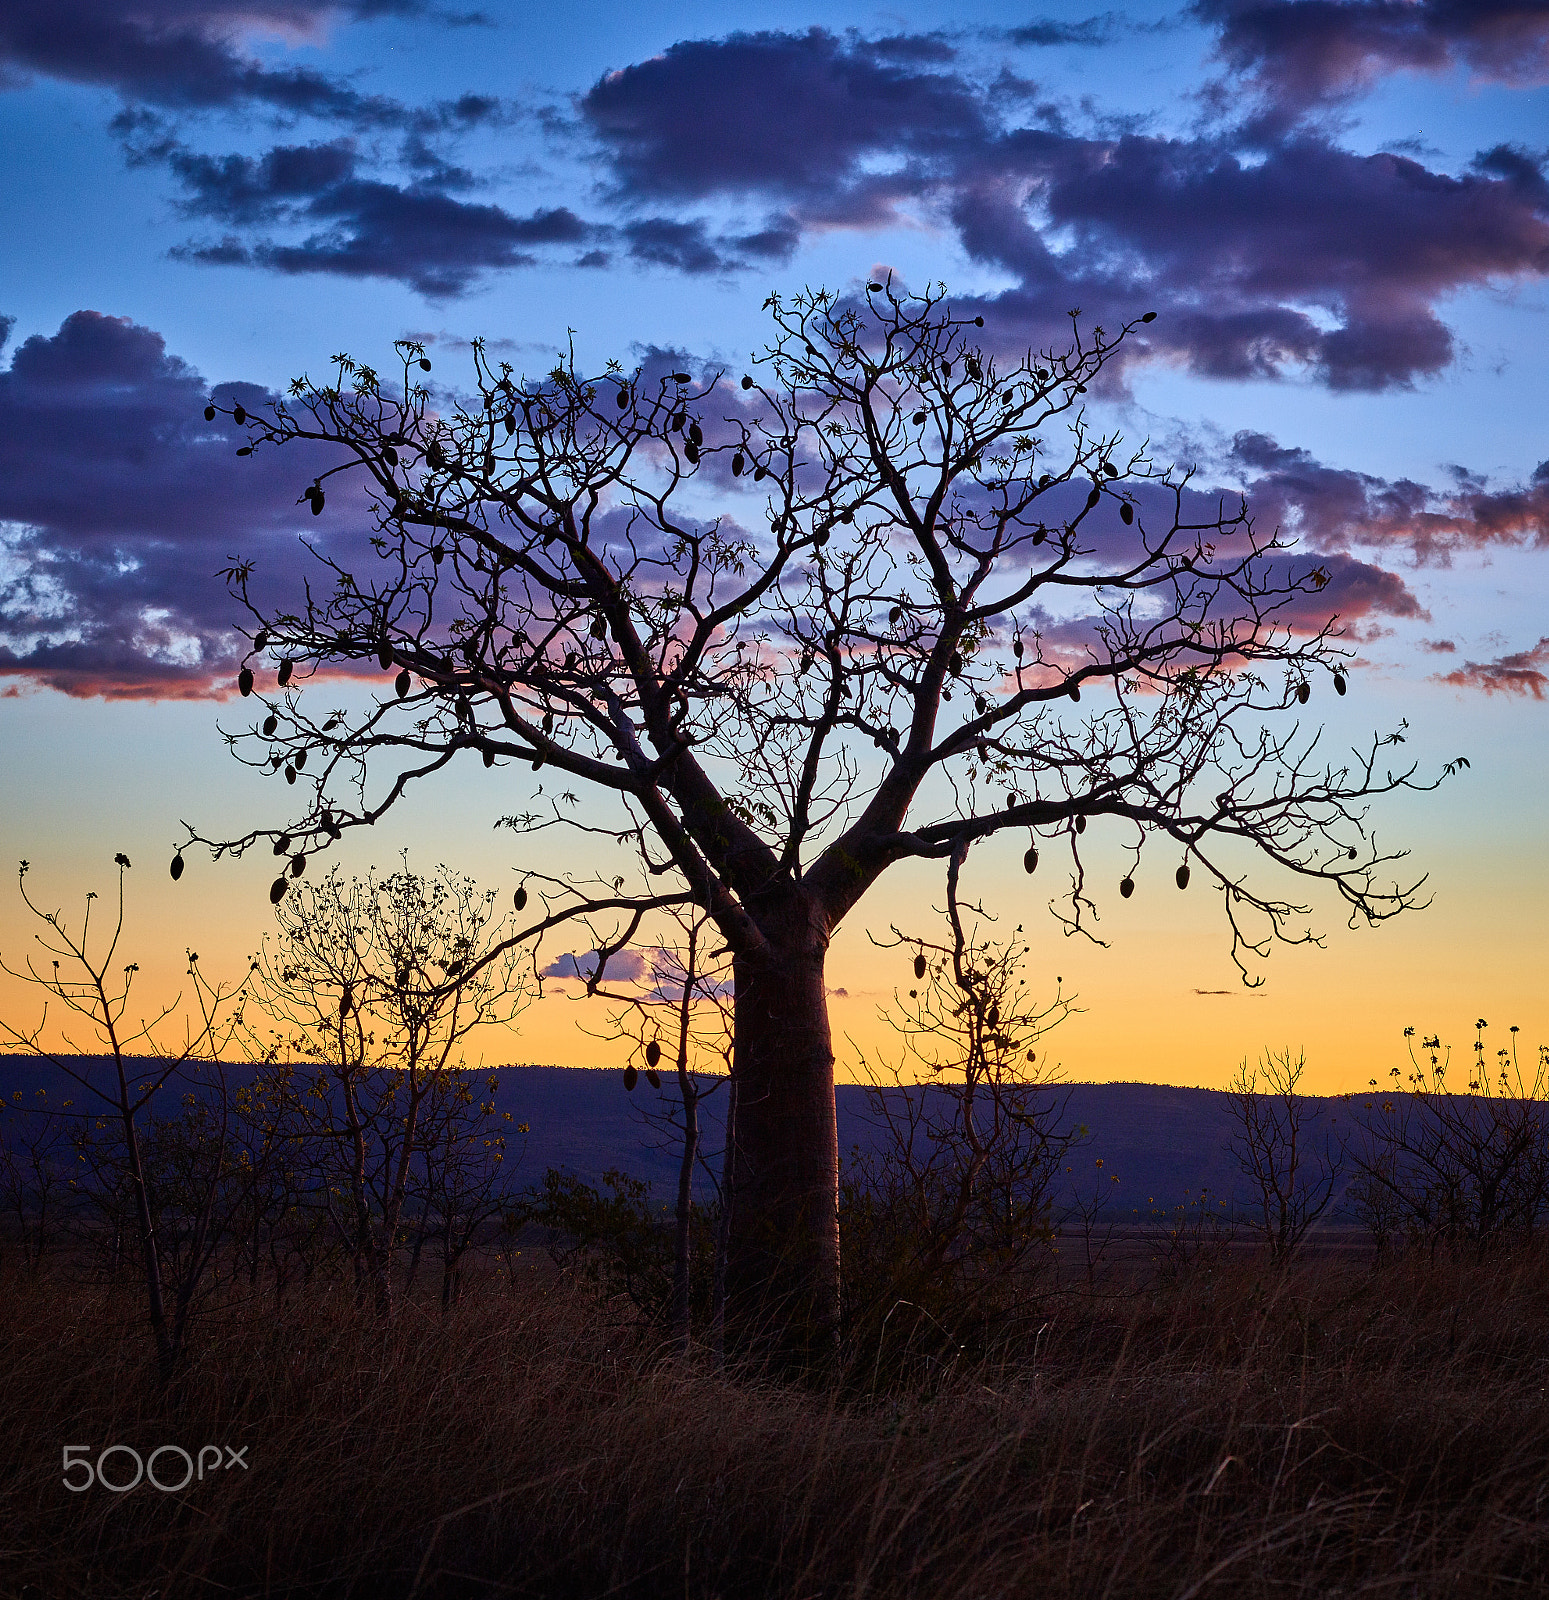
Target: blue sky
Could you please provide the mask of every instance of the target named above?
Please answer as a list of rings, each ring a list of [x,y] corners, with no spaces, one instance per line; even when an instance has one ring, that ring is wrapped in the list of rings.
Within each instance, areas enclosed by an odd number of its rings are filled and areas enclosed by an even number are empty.
[[[277,585],[301,571],[292,465],[239,464],[197,413],[214,385],[259,398],[342,349],[378,360],[395,337],[422,337],[451,382],[467,339],[483,333],[517,369],[544,371],[571,330],[586,363],[658,348],[735,361],[763,339],[763,295],[818,282],[843,291],[879,265],[914,283],[943,279],[1004,350],[1056,337],[1071,303],[1111,320],[1155,308],[1158,322],[1100,402],[1116,423],[1224,489],[1246,488],[1255,512],[1340,564],[1332,597],[1359,652],[1356,701],[1408,716],[1427,756],[1471,755],[1469,779],[1406,820],[1460,917],[1473,882],[1495,882],[1512,949],[1443,998],[1459,1017],[1488,1003],[1489,973],[1525,997],[1546,952],[1542,779],[1549,655],[1549,436],[1544,399],[1549,352],[1549,4],[1502,0],[1201,0],[1193,6],[923,6],[430,4],[412,0],[4,0],[0,5],[0,195],[11,241],[0,269],[0,652],[3,842],[78,883],[56,796],[69,785],[73,837],[92,827],[90,754],[127,742],[108,779],[157,856],[175,833],[166,776],[232,815],[261,802],[214,733],[239,649],[217,568],[228,554],[255,555]],[[483,798],[462,805],[452,839],[432,812],[392,839],[498,871]],[[1076,1070],[1109,1076],[1138,1046],[1094,1004]],[[1446,901],[1412,937],[1457,944]],[[1281,986],[1288,1026],[1321,979]],[[1195,1026],[1181,998],[1174,1036]]]

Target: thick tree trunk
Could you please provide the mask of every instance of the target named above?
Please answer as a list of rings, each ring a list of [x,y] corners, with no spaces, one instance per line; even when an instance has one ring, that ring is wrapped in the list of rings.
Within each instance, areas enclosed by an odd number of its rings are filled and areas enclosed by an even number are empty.
[[[731,1222],[727,1264],[727,1325],[733,1345],[801,1363],[829,1354],[838,1342],[840,1309],[837,1138],[832,1050],[824,978],[826,930],[801,928],[758,959],[738,957],[735,962],[735,1073],[737,1088]]]

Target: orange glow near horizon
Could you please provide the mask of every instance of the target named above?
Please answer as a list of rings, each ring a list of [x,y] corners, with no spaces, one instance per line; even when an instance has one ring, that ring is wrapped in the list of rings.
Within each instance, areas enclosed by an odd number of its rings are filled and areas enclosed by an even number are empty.
[[[1411,849],[1415,873],[1428,872],[1432,905],[1377,928],[1347,929],[1336,902],[1321,896],[1312,919],[1325,947],[1279,948],[1252,969],[1266,981],[1246,990],[1228,959],[1229,937],[1218,899],[1197,879],[1187,894],[1174,888],[1169,862],[1148,859],[1131,901],[1103,889],[1120,856],[1097,823],[1088,868],[1108,948],[1063,933],[1047,907],[1067,875],[1052,841],[1034,879],[1021,872],[1019,839],[988,841],[970,854],[964,885],[1008,930],[1023,922],[1033,945],[1027,981],[1046,1000],[1058,989],[1080,1008],[1039,1046],[1042,1061],[1072,1081],[1130,1080],[1223,1087],[1241,1060],[1284,1047],[1306,1051],[1308,1090],[1343,1093],[1405,1062],[1403,1028],[1410,1025],[1467,1049],[1480,1016],[1501,1036],[1516,1023],[1525,1046],[1549,1037],[1542,981],[1549,945],[1544,808],[1548,706],[1530,701],[1472,701],[1406,685],[1422,764],[1470,751],[1472,771],[1434,796],[1407,796],[1378,810],[1379,838]],[[179,884],[166,871],[183,817],[209,830],[284,819],[285,795],[228,762],[212,723],[231,714],[208,705],[90,705],[45,693],[7,700],[8,748],[21,757],[0,773],[0,836],[12,866],[0,886],[0,956],[14,966],[33,943],[12,876],[17,857],[30,858],[33,896],[76,920],[87,889],[115,892],[114,851],[131,856],[124,959],[140,963],[139,994],[146,1010],[170,1000],[184,984],[184,949],[196,949],[207,977],[237,979],[270,926],[266,889],[275,867],[266,850],[216,864],[195,851]],[[491,825],[510,804],[512,777],[478,772],[423,789],[368,840],[352,839],[336,853],[345,871],[396,867],[399,848],[422,870],[442,860],[505,895],[538,851],[579,871],[585,858],[572,846],[522,840]],[[941,866],[917,862],[900,865],[871,890],[836,934],[830,955],[831,1019],[839,1077],[853,1077],[857,1058],[894,1059],[898,1041],[878,1014],[908,982],[906,955],[873,946],[895,924],[909,934],[940,938]],[[623,1061],[622,1047],[587,1035],[605,1021],[601,1003],[576,1000],[577,984],[552,983],[512,1030],[473,1036],[469,1060],[611,1067]],[[0,1016],[20,1027],[37,1021],[39,996],[0,979]],[[1366,707],[1374,722],[1392,721],[1392,705]]]

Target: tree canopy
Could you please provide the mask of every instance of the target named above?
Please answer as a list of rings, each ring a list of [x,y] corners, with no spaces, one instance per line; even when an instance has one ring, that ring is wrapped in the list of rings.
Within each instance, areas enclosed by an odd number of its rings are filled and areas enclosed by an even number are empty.
[[[364,485],[375,522],[367,542],[327,540],[316,581],[283,612],[259,606],[243,563],[228,574],[254,645],[238,686],[265,701],[263,723],[228,735],[242,760],[292,779],[305,803],[287,825],[208,841],[218,853],[268,842],[299,871],[345,829],[376,823],[412,785],[471,759],[512,769],[517,799],[506,823],[526,837],[565,827],[607,836],[635,862],[628,873],[530,873],[534,902],[518,941],[583,924],[598,954],[594,982],[662,907],[691,904],[712,916],[734,959],[739,1084],[738,1213],[744,1290],[778,1280],[829,1325],[837,1316],[832,1067],[821,966],[831,932],[887,867],[910,857],[947,859],[993,833],[1025,832],[1027,871],[1057,841],[1072,858],[1057,914],[1087,932],[1099,892],[1128,896],[1147,873],[1218,890],[1243,978],[1274,941],[1317,937],[1288,880],[1323,884],[1357,922],[1378,922],[1417,902],[1368,827],[1369,798],[1417,784],[1414,767],[1383,765],[1400,727],[1343,759],[1325,759],[1302,713],[1315,688],[1348,686],[1337,618],[1316,611],[1329,572],[1253,522],[1241,497],[1223,500],[1094,423],[1087,404],[1137,319],[1112,332],[1073,320],[1068,347],[1004,359],[937,289],[910,295],[887,282],[843,298],[823,291],[766,300],[772,335],[744,372],[676,368],[661,358],[585,373],[571,352],[541,379],[523,379],[476,341],[466,390],[432,389],[424,346],[400,341],[391,377],[339,355],[327,383],[300,378],[266,415],[237,414],[255,450],[315,440],[339,457],[300,497],[320,517],[341,477]],[[318,675],[372,669],[394,676],[363,714],[316,709]],[[1087,878],[1082,835],[1101,821],[1129,854],[1124,878],[1103,892]],[[617,803],[612,819],[577,804],[583,784]]]

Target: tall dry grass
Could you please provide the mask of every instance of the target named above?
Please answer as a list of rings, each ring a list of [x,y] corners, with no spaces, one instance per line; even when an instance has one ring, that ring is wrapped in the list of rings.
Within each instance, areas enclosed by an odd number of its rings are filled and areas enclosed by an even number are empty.
[[[479,1283],[449,1318],[412,1305],[385,1328],[340,1290],[310,1292],[285,1307],[229,1302],[200,1325],[187,1371],[171,1392],[158,1389],[133,1301],[95,1288],[11,1278],[0,1289],[6,1372],[0,1388],[0,1595],[34,1585],[43,1597],[259,1596],[832,1597],[849,1600],[1261,1596],[1485,1597],[1549,1592],[1549,1260],[1526,1250],[1479,1263],[1408,1259],[1378,1269],[1314,1262],[1281,1274],[1238,1262],[1106,1299],[1051,1290],[1026,1344],[974,1365],[901,1360],[883,1344],[835,1383],[802,1388],[668,1359],[633,1317],[553,1278]],[[180,1494],[63,1489],[62,1445],[247,1445],[248,1470],[217,1471]]]

